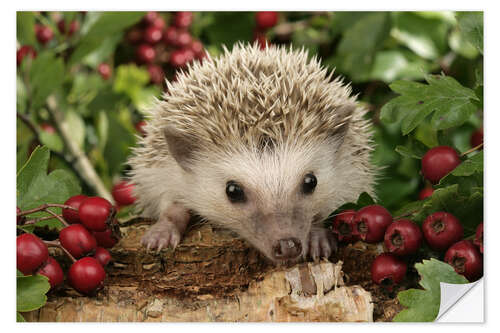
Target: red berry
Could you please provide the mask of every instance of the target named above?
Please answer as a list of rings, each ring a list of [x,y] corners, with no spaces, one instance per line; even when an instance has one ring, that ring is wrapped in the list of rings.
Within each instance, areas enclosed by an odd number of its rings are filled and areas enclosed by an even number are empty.
[[[47,260],[48,256],[48,251],[47,247],[40,238],[30,233],[26,233],[21,235],[16,238],[17,258],[17,267],[24,275],[31,274],[35,271]]]
[[[79,28],[79,22],[75,20],[70,22],[69,27],[67,34],[68,36],[72,36]],[[58,21],[57,25],[59,30],[61,34],[66,34],[66,27],[65,20],[61,19],[63,20]]]
[[[147,67],[148,72],[150,77],[150,81],[155,84],[160,85],[163,83],[165,78],[164,73],[162,67],[159,66],[154,64],[149,64]]]
[[[480,223],[476,229],[476,232],[475,237],[473,243],[478,247],[480,252],[483,253],[483,223]]]
[[[113,216],[113,208],[110,202],[104,198],[98,197],[89,197],[80,204],[79,210],[79,214],[81,222],[84,226],[90,230],[95,231],[104,231],[108,228],[108,224],[111,223]]]
[[[258,27],[262,29],[267,29],[272,27],[276,25],[278,20],[278,13],[274,11],[264,11],[260,12],[257,12],[255,15],[256,22]]]
[[[140,44],[136,51],[137,60],[141,63],[152,63],[155,58],[156,54],[156,53],[153,47],[147,44]]]
[[[471,241],[467,240],[462,240],[452,245],[446,252],[444,259],[448,264],[452,265],[457,273],[466,277],[471,283],[481,277],[483,273],[483,263],[481,255]]]
[[[42,123],[41,125],[40,123],[40,128],[44,131],[50,134],[55,134],[56,131],[54,127],[51,125],[47,123]]]
[[[419,199],[422,200],[426,199],[426,198],[431,196],[433,194],[434,190],[432,187],[424,187],[419,193]]]
[[[178,31],[177,42],[176,46],[182,47],[186,47],[190,46],[192,42],[192,38],[191,34],[187,31],[186,30]]]
[[[483,138],[484,134],[483,132],[483,128],[481,128],[477,130],[471,135],[470,141],[470,145],[473,147],[475,147],[483,143]]]
[[[193,13],[191,12],[177,12],[174,17],[173,21],[175,26],[179,27],[180,28],[186,28],[190,26],[193,20]]]
[[[434,184],[438,184],[441,178],[442,178],[454,169],[461,163],[460,158],[457,152],[452,148],[448,146],[439,146],[429,150],[422,159],[422,172],[424,177]]]
[[[46,26],[35,25],[35,31],[36,37],[39,42],[44,45],[48,43],[52,39],[54,34],[53,33],[52,29],[50,27]]]
[[[359,235],[353,235],[354,219],[357,211],[350,209],[342,212],[337,215],[334,220],[332,226],[332,231],[338,235],[338,241],[351,242],[359,239]]]
[[[160,15],[156,12],[154,11],[150,11],[146,13],[146,14],[143,18],[143,20],[144,24],[148,25],[152,25],[159,16]]]
[[[78,210],[82,202],[88,198],[86,195],[76,195],[71,197],[63,204],[77,209],[76,211],[71,209],[63,209],[62,212],[63,217],[66,221],[67,222],[71,224],[80,223],[80,219],[79,217]]]
[[[371,275],[373,282],[379,285],[383,285],[385,287],[389,290],[392,290],[393,286],[400,283],[404,278],[406,273],[407,267],[406,263],[392,254],[388,253],[383,253],[376,257],[371,266]]]
[[[379,205],[371,205],[363,208],[358,211],[354,219],[354,234],[359,235],[361,239],[369,243],[375,243],[383,240],[385,231],[392,222],[392,216],[385,208]]]
[[[184,67],[190,62],[194,60],[194,52],[190,49],[180,49],[172,52],[170,58],[170,64],[174,67]]]
[[[162,29],[155,26],[150,26],[144,31],[144,35],[143,38],[145,42],[151,44],[155,44],[159,42],[162,38],[163,34]]]
[[[173,26],[169,26],[165,31],[163,35],[163,39],[166,44],[170,46],[177,46],[178,44],[178,38],[179,32],[177,28]]]
[[[110,78],[112,70],[110,65],[106,63],[102,63],[98,65],[98,72],[104,80],[108,80]]]
[[[136,199],[133,194],[134,184],[130,183],[126,181],[122,181],[114,185],[112,192],[112,195],[115,200],[119,205],[123,206],[130,205],[134,203]]]
[[[85,294],[89,294],[97,289],[102,285],[105,278],[106,274],[102,266],[99,261],[94,258],[90,257],[85,257],[73,263],[69,270],[68,274],[68,278],[70,285],[78,291]]]
[[[46,276],[49,280],[49,281],[51,288],[53,288],[58,285],[59,285],[63,282],[64,278],[64,274],[62,269],[58,262],[53,258],[49,256],[46,262],[37,272],[37,274],[40,274]]]
[[[37,54],[37,53],[33,47],[29,45],[23,45],[17,50],[16,55],[17,66],[19,66],[21,64],[25,57],[29,55],[32,59],[36,58]]]
[[[150,25],[158,28],[162,30],[165,28],[166,24],[165,25],[165,21],[162,17],[158,16]]]
[[[422,233],[417,225],[408,219],[402,219],[392,223],[387,227],[384,238],[384,243],[388,251],[398,256],[403,256],[416,253],[422,243]]]
[[[80,224],[73,224],[61,230],[59,234],[59,239],[62,246],[73,256],[77,258],[87,255],[96,250],[97,244],[95,237],[84,227]]]
[[[438,251],[444,251],[450,247],[450,246],[463,238],[463,228],[458,219],[450,213],[444,212],[437,212],[428,216],[424,221],[422,225],[422,230],[426,241],[431,248]]]
[[[104,267],[110,262],[112,258],[110,253],[106,249],[98,246],[93,257],[98,260],[100,264]]]
[[[135,124],[135,128],[143,137],[146,134],[144,126],[146,125],[146,122],[143,120],[138,122]]]
[[[118,241],[117,236],[116,238],[111,229],[107,229],[107,230],[100,232],[92,232],[92,233],[96,239],[98,246],[105,248],[112,248]]]

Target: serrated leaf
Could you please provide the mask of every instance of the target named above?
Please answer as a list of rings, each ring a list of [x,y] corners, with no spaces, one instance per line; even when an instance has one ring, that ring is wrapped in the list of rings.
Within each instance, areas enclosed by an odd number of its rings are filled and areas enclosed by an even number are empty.
[[[425,120],[427,116],[433,114],[431,125],[437,130],[441,130],[461,125],[467,121],[473,112],[477,109],[473,102],[477,97],[474,91],[459,84],[456,80],[451,77],[445,76],[429,76],[425,77],[428,84],[404,81],[397,81],[390,85],[391,89],[401,95],[393,99],[383,106],[381,112],[381,119],[385,122],[390,122],[401,121],[401,128],[403,135],[407,135]]]
[[[47,299],[46,294],[50,290],[50,285],[46,276],[36,274],[38,275],[32,275],[20,277],[17,277],[16,302],[17,306],[16,308],[18,312],[23,312],[32,311],[37,309],[41,307],[45,304]]]
[[[481,54],[483,54],[483,12],[461,12],[457,14],[458,24],[461,31],[466,40],[467,40],[478,49]]]
[[[20,11],[16,13],[16,27],[17,41],[22,45],[35,45],[35,34],[34,27],[35,21],[34,12]]]
[[[55,92],[62,84],[64,79],[64,64],[62,58],[56,58],[54,54],[48,51],[39,54],[33,61],[30,72],[30,79],[32,106],[33,109],[37,109],[44,104],[46,99],[50,94]]]
[[[46,203],[63,203],[71,196],[81,193],[81,189],[75,177],[65,170],[59,169],[54,171],[47,175],[48,166],[50,155],[48,147],[37,147],[28,160],[18,173],[16,190],[17,205],[22,210],[32,209]],[[61,227],[61,223],[54,219],[38,222],[35,226],[42,226],[46,225],[52,228],[57,227]],[[47,213],[36,213],[29,216],[34,217],[47,216]],[[50,208],[54,212],[60,214],[60,208]]]
[[[149,83],[149,74],[145,68],[141,68],[133,64],[128,65],[121,65],[116,68],[116,74],[115,79],[113,85],[113,91],[117,93],[122,93],[128,96],[132,101],[138,98],[135,96],[139,95],[144,86]]]
[[[56,133],[50,133],[46,131],[40,131],[39,136],[39,137],[41,144],[47,146],[50,150],[58,152],[62,152],[64,147],[63,141],[62,140],[60,136]]]
[[[423,79],[428,74],[431,67],[429,63],[422,59],[417,57],[408,57],[404,52],[397,50],[380,51],[376,54],[370,76],[370,79],[375,80],[380,80],[389,83],[397,79]]]
[[[479,151],[479,152],[471,157],[464,161],[454,169],[451,173],[451,175],[458,176],[469,176],[475,173],[483,173],[484,168],[483,166],[484,156],[483,151]]]
[[[426,322],[433,321],[439,312],[440,302],[440,282],[455,284],[463,284],[468,282],[464,277],[456,273],[451,265],[435,259],[423,260],[423,262],[414,264],[421,278],[419,284],[425,289],[409,289],[398,293],[398,299],[401,305],[407,307],[394,317],[393,321],[402,322]]]
[[[102,46],[102,43],[108,38],[120,33],[140,20],[144,16],[144,12],[104,12],[100,13],[94,13],[96,16],[88,26],[82,27],[82,39],[71,56],[69,61],[70,65],[73,65],[92,52]]]

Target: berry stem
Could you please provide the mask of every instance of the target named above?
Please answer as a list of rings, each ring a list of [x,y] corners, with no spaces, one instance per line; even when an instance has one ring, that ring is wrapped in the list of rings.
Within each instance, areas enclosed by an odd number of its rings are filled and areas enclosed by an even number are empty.
[[[482,148],[484,144],[485,143],[482,143],[478,145],[461,154],[460,156],[462,157],[470,153]]]
[[[48,209],[44,209],[44,211],[50,214],[54,217],[58,219],[65,227],[69,226],[69,225],[61,216],[56,214],[47,208]]]
[[[46,220],[52,219],[55,217],[51,216],[46,216],[48,217],[43,217],[35,218],[30,220],[26,220],[26,221],[22,223],[22,225],[26,225],[35,224],[41,221]],[[57,215],[61,217],[63,216],[59,215]]]
[[[44,241],[46,240],[43,241],[47,246],[52,247],[57,247],[61,249],[70,259],[73,263],[76,262],[76,259],[62,246],[58,240],[52,241]]]
[[[17,214],[17,216],[22,216],[27,215],[40,211],[44,211],[48,208],[53,207],[65,209],[69,209],[77,211],[79,210],[71,206],[62,204],[42,204],[41,206],[28,210],[22,211]],[[49,213],[56,214],[52,212],[51,212]]]

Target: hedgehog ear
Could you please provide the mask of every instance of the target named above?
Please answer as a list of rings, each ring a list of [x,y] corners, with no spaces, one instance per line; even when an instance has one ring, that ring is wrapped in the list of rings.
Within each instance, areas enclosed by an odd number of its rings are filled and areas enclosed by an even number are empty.
[[[356,108],[356,104],[347,104],[338,108],[335,112],[337,119],[339,119],[338,123],[331,131],[330,135],[337,143],[338,147],[340,147],[344,141],[345,137],[347,133],[352,116]]]
[[[186,171],[191,171],[192,159],[197,148],[194,139],[190,138],[189,136],[170,126],[166,126],[164,130],[164,134],[168,147],[169,151],[172,156],[182,168]]]

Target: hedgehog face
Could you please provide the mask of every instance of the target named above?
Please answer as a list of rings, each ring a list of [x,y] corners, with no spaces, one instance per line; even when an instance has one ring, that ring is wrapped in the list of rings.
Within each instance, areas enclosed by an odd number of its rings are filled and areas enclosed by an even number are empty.
[[[335,156],[335,147],[330,144],[310,145],[299,148],[286,145],[263,151],[256,149],[246,149],[242,151],[216,155],[200,153],[184,166],[189,168],[186,177],[190,191],[185,196],[183,204],[210,221],[232,230],[247,240],[273,261],[297,261],[307,253],[308,235],[314,223],[320,223],[330,212],[329,204],[331,193],[330,184]],[[285,242],[290,245],[288,252],[283,252],[279,242]]]

